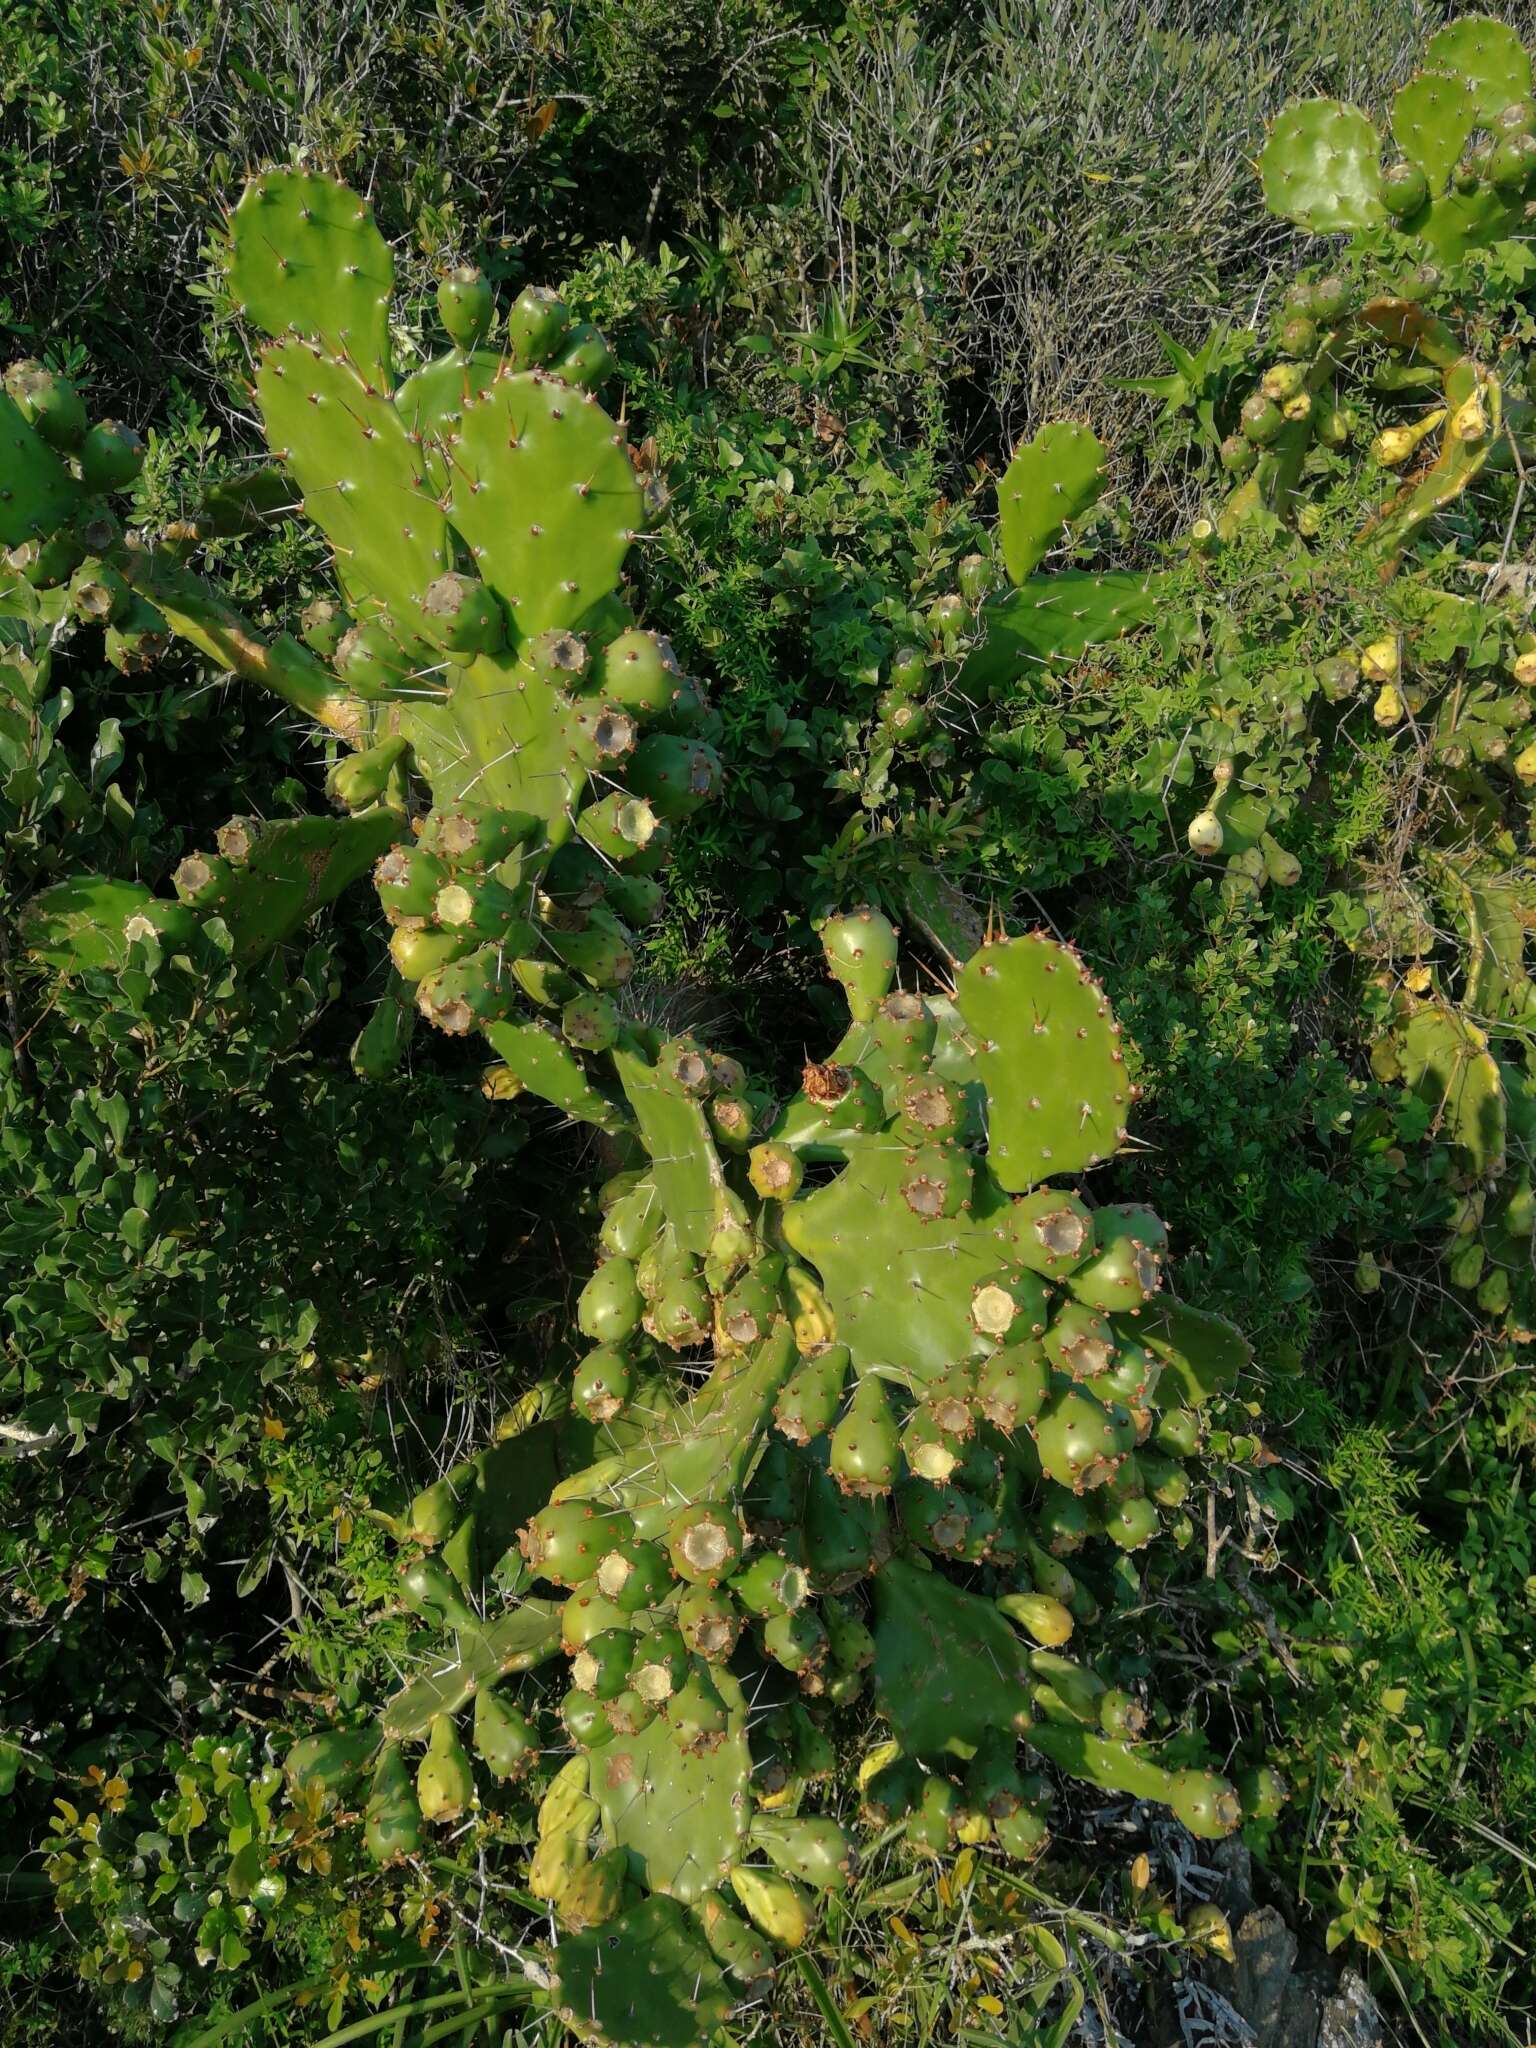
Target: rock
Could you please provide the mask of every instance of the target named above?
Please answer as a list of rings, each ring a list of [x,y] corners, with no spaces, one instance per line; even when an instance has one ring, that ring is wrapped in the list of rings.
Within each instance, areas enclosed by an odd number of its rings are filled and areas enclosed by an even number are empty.
[[[1362,1978],[1354,1971],[1347,1969],[1341,1975],[1337,1989],[1323,2004],[1316,2048],[1382,2048],[1384,2030],[1376,2002]]]
[[[1291,2017],[1286,2013],[1286,1994],[1291,1981],[1298,1950],[1297,1939],[1276,1909],[1264,1907],[1249,1911],[1233,1931],[1234,1963],[1227,1965],[1212,1963],[1208,1973],[1214,1985],[1253,2030],[1255,2048],[1299,2048],[1299,2043],[1311,2041],[1311,2034],[1292,2031]]]

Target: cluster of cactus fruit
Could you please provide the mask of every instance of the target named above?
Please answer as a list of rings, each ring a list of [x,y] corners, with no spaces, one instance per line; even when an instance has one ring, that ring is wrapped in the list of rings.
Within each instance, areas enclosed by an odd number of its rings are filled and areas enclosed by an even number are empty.
[[[1039,934],[986,943],[942,997],[897,989],[896,931],[869,908],[827,921],[822,942],[853,1013],[846,1035],[789,1101],[768,1112],[733,1061],[627,1022],[606,1054],[615,1082],[604,1123],[633,1161],[604,1188],[599,1262],[577,1302],[586,1355],[524,1398],[488,1449],[433,1484],[399,1521],[406,1600],[443,1633],[441,1654],[383,1710],[368,1817],[370,1851],[385,1862],[421,1850],[429,1827],[494,1799],[489,1779],[541,1792],[529,1884],[567,1931],[554,1957],[562,2012],[614,2041],[683,2038],[770,1973],[773,1951],[807,1939],[816,1893],[845,1888],[859,1858],[852,1812],[934,1856],[968,1842],[1027,1859],[1047,1840],[1051,1766],[1100,1790],[1167,1804],[1196,1835],[1219,1836],[1282,1796],[1272,1772],[1227,1780],[1156,1759],[1144,1705],[1064,1649],[1113,1600],[1134,1555],[1183,1521],[1206,1398],[1237,1375],[1247,1350],[1233,1328],[1164,1294],[1164,1228],[1144,1208],[1089,1205],[1070,1182],[1118,1149],[1133,1093],[1104,995],[1072,951]],[[890,1731],[838,1785],[839,1714],[870,1701]],[[648,1972],[645,1952],[657,1941],[688,1966]],[[426,1741],[413,1781],[401,1745]]]

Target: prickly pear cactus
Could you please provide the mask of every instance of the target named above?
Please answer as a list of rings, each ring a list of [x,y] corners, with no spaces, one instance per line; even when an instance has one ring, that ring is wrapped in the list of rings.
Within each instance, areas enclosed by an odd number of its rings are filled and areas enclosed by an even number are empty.
[[[1357,729],[1397,754],[1411,831],[1385,864],[1393,879],[1350,876],[1354,904],[1340,922],[1376,977],[1365,998],[1375,1074],[1424,1106],[1454,1216],[1447,1273],[1522,1343],[1533,1326],[1523,1148],[1506,1144],[1526,1087],[1529,790],[1536,781],[1536,643],[1524,579],[1498,567],[1524,550],[1529,377],[1517,337],[1530,317],[1524,286],[1492,283],[1490,251],[1522,235],[1536,187],[1536,114],[1530,57],[1510,26],[1472,15],[1439,30],[1390,109],[1391,150],[1365,112],[1323,100],[1292,106],[1276,119],[1259,162],[1268,205],[1304,229],[1352,237],[1302,273],[1277,315],[1267,361],[1220,453],[1233,485],[1219,512],[1189,536],[1209,582],[1208,648],[1231,709],[1193,737],[1189,754],[1211,777],[1186,830],[1192,855],[1219,870],[1228,901],[1296,882],[1302,865],[1284,842],[1302,794],[1336,746],[1330,778],[1351,776]],[[1236,625],[1224,590],[1225,554],[1243,591],[1267,574],[1285,597],[1262,626]]]
[[[443,1628],[443,1651],[384,1711],[385,1744],[427,1742],[424,1778],[444,1819],[465,1804],[449,1726],[461,1724],[484,1806],[540,1792],[529,1886],[567,1931],[554,1956],[558,2006],[589,2035],[619,2042],[694,2041],[809,1936],[819,1895],[844,1889],[859,1857],[855,1810],[875,1829],[899,1820],[914,1854],[942,1857],[964,1841],[1028,1859],[1046,1842],[1054,1773],[1171,1808],[1196,1835],[1224,1835],[1243,1815],[1234,1786],[1211,1772],[1163,1763],[1145,1742],[1146,1708],[1068,1651],[1146,1546],[1179,1527],[1207,1401],[1242,1371],[1248,1350],[1234,1329],[1167,1296],[1165,1231],[1144,1208],[1090,1205],[1077,1182],[1121,1144],[1134,1104],[1117,1023],[1080,958],[1041,933],[984,944],[941,997],[898,989],[896,932],[867,908],[826,922],[822,943],[852,1012],[847,1034],[770,1116],[738,1067],[689,1036],[661,1040],[610,1006],[608,1044],[566,1043],[560,1086],[633,1160],[604,1189],[599,1261],[576,1306],[586,1351],[568,1379],[544,1383],[504,1425],[502,1442],[436,1483],[399,1522],[405,1596]],[[887,1729],[849,1787],[834,1783],[845,1711],[872,1707]],[[385,1844],[410,1835],[392,1746],[378,1766],[393,1807]],[[515,1027],[489,1023],[491,1043],[515,1052]]]
[[[657,911],[661,868],[674,826],[714,792],[719,772],[707,702],[658,635],[639,630],[619,594],[623,561],[645,517],[644,495],[618,425],[593,395],[613,365],[604,344],[551,294],[529,289],[497,324],[490,289],[476,271],[454,271],[439,292],[449,350],[396,383],[390,361],[391,255],[360,198],[315,171],[275,170],[253,180],[231,218],[229,280],[237,301],[267,336],[251,383],[274,467],[216,495],[203,519],[169,535],[116,539],[82,564],[84,490],[125,478],[109,428],[87,429],[76,399],[34,365],[13,371],[0,427],[14,445],[3,537],[36,561],[34,579],[101,607],[124,650],[173,633],[282,697],[353,748],[332,773],[331,794],[349,816],[260,829],[236,819],[172,877],[179,903],[138,914],[178,924],[217,915],[246,952],[269,945],[372,865],[400,981],[358,1047],[359,1065],[381,1075],[402,1055],[413,1010],[450,1034],[542,1010],[564,1036],[529,1025],[508,1065],[526,1085],[554,1092],[568,1042],[584,1046],[607,1031],[607,998],[633,971],[633,929]],[[264,637],[185,565],[198,539],[301,510],[331,546],[337,592],[307,608],[299,636]],[[97,953],[119,951],[132,934],[113,903],[36,905],[36,953],[61,968],[79,963],[83,914]]]

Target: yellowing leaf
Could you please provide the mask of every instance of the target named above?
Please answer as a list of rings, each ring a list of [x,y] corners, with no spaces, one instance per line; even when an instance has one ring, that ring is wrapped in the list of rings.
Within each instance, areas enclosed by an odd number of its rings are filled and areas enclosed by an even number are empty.
[[[263,1433],[267,1439],[282,1440],[286,1438],[286,1427],[280,1419],[267,1415],[263,1420]]]
[[[888,1923],[893,1934],[908,1947],[916,1950],[919,1946],[919,1942],[905,1922],[898,1916],[891,1916]]]

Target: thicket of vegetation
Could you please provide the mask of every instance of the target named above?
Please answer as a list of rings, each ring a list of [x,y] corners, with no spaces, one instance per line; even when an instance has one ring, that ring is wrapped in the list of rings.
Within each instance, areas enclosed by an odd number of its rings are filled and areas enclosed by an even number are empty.
[[[720,4],[12,5],[0,10],[0,320],[10,361],[0,402],[0,1270],[4,1270],[0,2003],[5,2042],[702,2042],[1527,2041],[1536,1997],[1536,1566],[1529,801],[1536,774],[1529,352],[1536,338],[1534,22],[1389,1],[1117,10],[1089,4]]]

